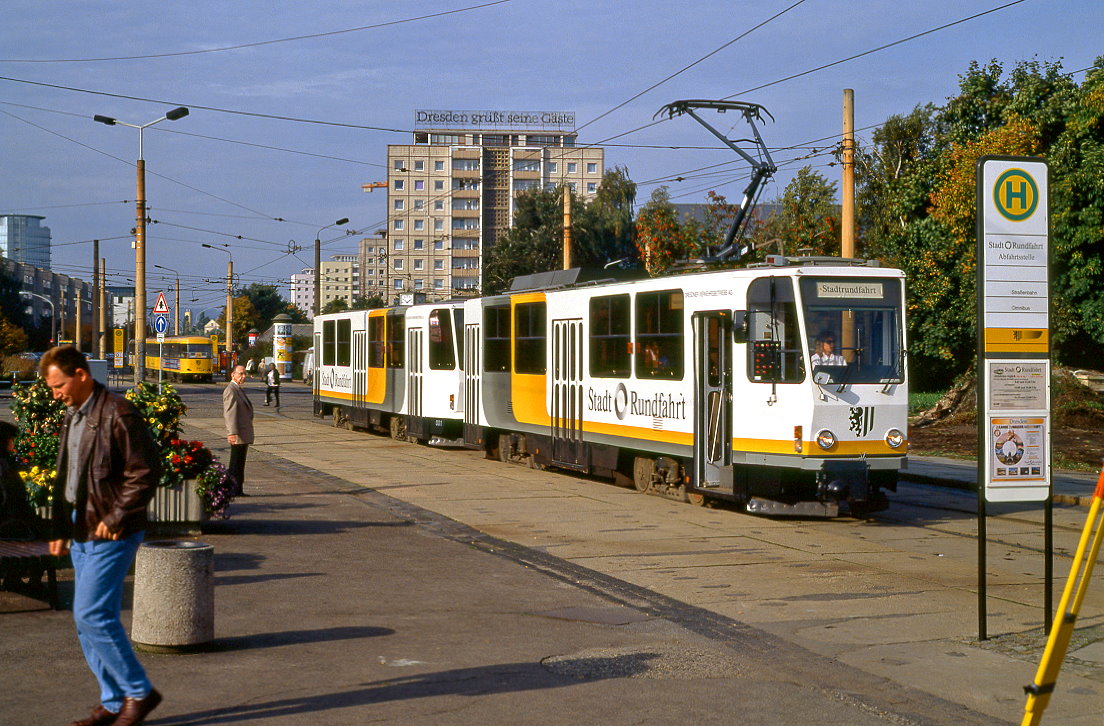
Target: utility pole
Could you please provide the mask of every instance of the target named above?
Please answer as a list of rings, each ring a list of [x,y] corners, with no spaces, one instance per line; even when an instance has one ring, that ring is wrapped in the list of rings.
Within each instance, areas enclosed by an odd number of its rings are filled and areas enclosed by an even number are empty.
[[[91,317],[92,315],[91,327],[92,333],[91,350],[93,359],[101,359],[102,357],[99,323],[99,287],[100,283],[98,262],[99,258],[99,240],[93,240],[93,284]]]
[[[233,320],[233,291],[232,287],[233,273],[233,262],[231,257],[228,261],[227,286],[226,321],[225,348],[226,352],[232,356],[232,340],[233,334],[232,330]]]
[[[856,256],[855,243],[855,218],[854,137],[854,89],[844,89],[843,106],[842,168],[841,251],[841,258],[852,258]]]
[[[106,329],[107,325],[106,300],[106,258],[101,258],[98,263],[99,265],[99,287],[97,293],[99,299],[98,312],[98,322],[97,326],[98,334],[100,356],[105,358]]]
[[[78,351],[81,350],[82,336],[82,301],[81,297],[80,286],[78,285],[74,288],[75,317],[74,346]]]
[[[563,270],[571,269],[572,265],[572,228],[571,205],[571,193],[570,186],[565,182],[563,188]]]

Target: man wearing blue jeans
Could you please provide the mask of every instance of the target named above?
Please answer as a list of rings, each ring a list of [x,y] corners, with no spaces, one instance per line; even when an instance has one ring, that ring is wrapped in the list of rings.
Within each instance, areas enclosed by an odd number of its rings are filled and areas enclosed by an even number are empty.
[[[102,699],[87,718],[72,722],[71,726],[137,726],[161,702],[161,694],[154,689],[133,651],[121,621],[123,584],[144,535],[148,505],[160,477],[160,455],[143,417],[127,399],[111,392],[93,379],[84,355],[71,346],[52,348],[41,359],[40,370],[54,397],[68,407],[60,437],[56,479],[52,488],[54,538],[49,545],[52,555],[71,554],[75,577],[73,612],[79,638],[87,663],[99,682]]]

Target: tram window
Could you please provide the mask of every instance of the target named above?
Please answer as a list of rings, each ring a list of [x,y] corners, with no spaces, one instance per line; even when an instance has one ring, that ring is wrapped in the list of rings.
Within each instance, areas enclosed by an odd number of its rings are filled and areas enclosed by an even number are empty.
[[[507,304],[497,306],[489,306],[484,309],[483,331],[484,339],[484,371],[489,372],[497,372],[510,371],[510,309]]]
[[[803,381],[805,377],[804,354],[798,326],[798,317],[792,281],[788,278],[768,277],[754,280],[748,288],[748,375],[750,380],[758,382],[778,382],[791,383]]]
[[[461,363],[462,368],[464,341],[464,311],[461,307],[453,310],[454,331],[456,346],[456,352],[457,358]]]
[[[636,346],[635,365],[637,378],[682,379],[684,368],[684,311],[683,294],[681,289],[641,294],[636,295]]]
[[[335,364],[335,321],[323,321],[322,350],[322,364],[331,366]]]
[[[901,285],[899,279],[865,278],[803,278],[800,282],[800,291],[805,313],[805,325],[809,338],[810,361],[814,375],[828,383],[890,383],[903,381],[903,365],[901,319]]]
[[[631,350],[630,301],[628,294],[592,298],[590,302],[590,334],[589,344],[590,354],[589,363],[591,376],[600,377],[628,377],[631,373]]]
[[[515,369],[516,373],[542,374],[546,372],[546,305],[545,301],[535,303],[523,303],[516,305],[514,313],[515,321]]]
[[[383,368],[385,365],[385,355],[386,343],[384,337],[385,317],[380,315],[369,318],[368,327],[368,367],[373,368]]]
[[[386,328],[388,356],[387,357],[387,368],[403,368],[405,364],[405,319],[400,311],[399,313],[389,313],[386,317],[387,323]]]
[[[335,364],[339,366],[349,366],[351,363],[351,319],[341,319],[337,321],[336,330],[335,349],[336,359]]]
[[[455,368],[455,352],[452,332],[450,311],[446,309],[432,310],[428,319],[429,333],[429,344],[428,348],[430,368],[436,370],[450,370]]]

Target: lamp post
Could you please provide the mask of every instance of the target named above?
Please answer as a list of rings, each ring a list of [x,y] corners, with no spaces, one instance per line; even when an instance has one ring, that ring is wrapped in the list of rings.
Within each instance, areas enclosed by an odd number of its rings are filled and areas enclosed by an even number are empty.
[[[51,341],[55,346],[57,343],[57,320],[55,312],[55,306],[53,300],[43,295],[27,291],[20,291],[20,295],[25,295],[39,299],[45,302],[50,306],[51,314]]]
[[[201,243],[202,247],[225,252],[229,255],[227,277],[226,322],[225,349],[228,355],[232,356],[232,340],[233,336],[232,327],[233,323],[232,292],[233,266],[232,255],[229,249],[222,246],[215,246],[205,243]]]
[[[164,116],[145,124],[130,124],[108,116],[94,115],[93,120],[110,126],[121,125],[139,130],[139,153],[137,163],[135,249],[135,361],[134,369],[135,385],[140,384],[144,378],[145,372],[146,300],[145,271],[145,234],[146,230],[145,169],[143,139],[145,129],[164,120],[174,121],[189,115],[189,110],[185,107],[178,107],[167,112]]]
[[[318,315],[321,308],[321,274],[320,270],[321,262],[320,240],[321,232],[331,227],[343,225],[349,222],[349,218],[341,218],[335,222],[321,227],[316,234],[314,249],[314,280],[315,284],[314,295],[314,315]]]
[[[175,274],[175,295],[174,318],[174,336],[180,336],[180,285],[179,272],[171,268],[165,266],[154,264],[153,267],[171,272]]]

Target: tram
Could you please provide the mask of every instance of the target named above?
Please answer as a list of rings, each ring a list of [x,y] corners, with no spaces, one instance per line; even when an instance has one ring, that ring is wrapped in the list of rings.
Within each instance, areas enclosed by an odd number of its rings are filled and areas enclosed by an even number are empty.
[[[314,376],[316,414],[426,442],[431,431],[505,461],[602,475],[644,491],[700,504],[709,499],[729,500],[759,514],[835,517],[842,507],[853,514],[884,508],[908,449],[903,272],[855,260],[773,257],[757,266],[630,281],[601,280],[578,269],[518,278],[508,293],[457,302],[321,316],[315,320],[315,349],[323,351]]]
[[[164,377],[181,381],[212,381],[214,370],[217,364],[211,339],[201,336],[168,336],[163,343],[158,343],[157,338],[147,338],[145,342],[146,352],[146,370],[148,375],[157,375],[158,371],[162,371]]]

